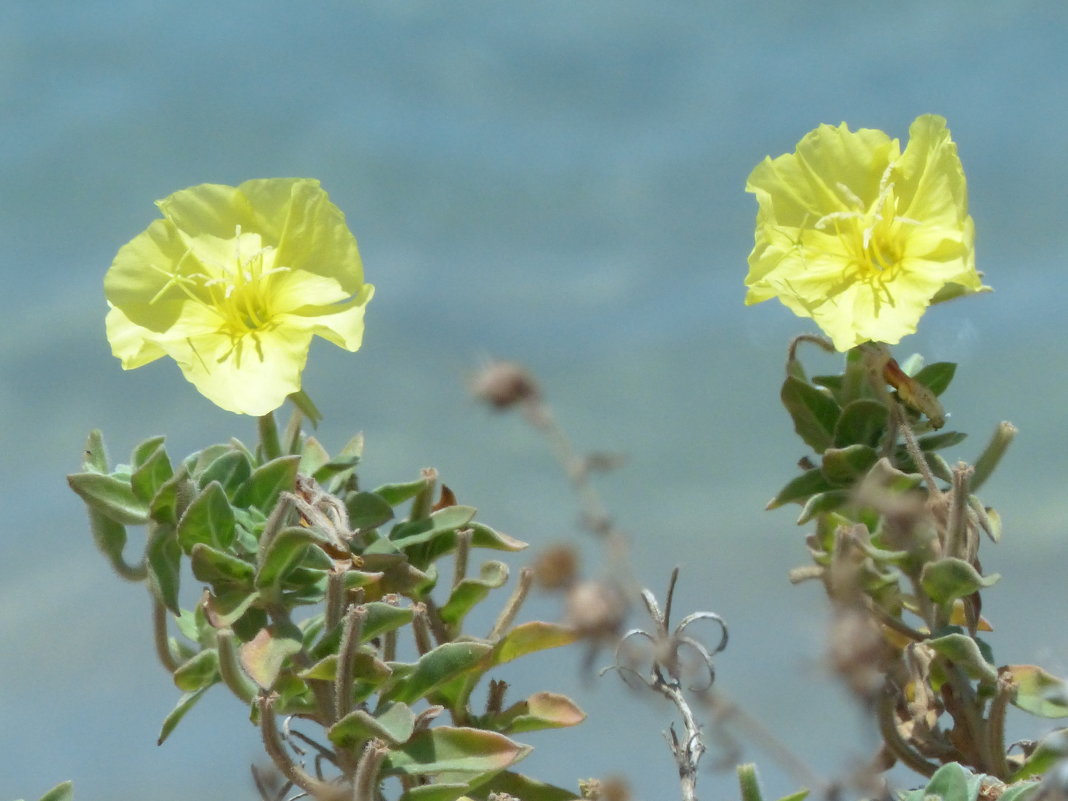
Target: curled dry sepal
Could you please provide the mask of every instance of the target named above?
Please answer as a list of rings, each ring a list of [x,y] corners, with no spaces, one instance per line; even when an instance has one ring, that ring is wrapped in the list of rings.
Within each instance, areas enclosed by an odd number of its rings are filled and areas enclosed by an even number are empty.
[[[468,561],[475,549],[516,551],[525,544],[474,519],[476,509],[461,505],[430,469],[413,481],[361,491],[354,473],[363,448],[359,436],[331,457],[315,439],[302,434],[297,415],[285,432],[278,432],[270,416],[261,422],[262,444],[253,451],[235,440],[206,448],[175,464],[167,455],[162,436],[138,444],[128,465],[109,466],[100,432],[90,435],[82,472],[69,476],[70,486],[85,500],[96,544],[123,578],[147,582],[155,602],[156,650],[183,695],[162,726],[161,743],[211,686],[222,684],[250,706],[252,719],[261,727],[266,750],[287,781],[318,798],[332,797],[342,787],[396,776],[399,798],[414,799],[421,784],[446,781],[450,795],[482,799],[494,791],[536,801],[565,801],[576,794],[537,782],[510,769],[531,750],[510,738],[525,731],[575,725],[585,716],[567,696],[543,691],[506,705],[503,682],[496,681],[486,710],[472,708],[471,697],[479,683],[511,660],[575,641],[574,631],[542,621],[513,622],[532,579],[525,570],[487,636],[464,632],[467,614],[508,580],[508,566],[492,559],[468,576]],[[179,583],[186,568],[205,588],[191,608],[183,608]],[[127,527],[147,527],[143,557],[128,559]],[[318,730],[308,735],[282,718],[298,718]],[[169,636],[166,612],[174,616],[179,636]],[[310,742],[316,768],[300,757]],[[449,556],[449,572],[439,569]]]
[[[802,471],[769,502],[769,509],[795,502],[803,507],[798,522],[816,525],[807,542],[813,564],[794,570],[794,580],[820,579],[836,608],[831,664],[865,704],[877,713],[885,746],[879,763],[899,761],[930,777],[943,765],[959,763],[1005,784],[1044,774],[1055,760],[1068,754],[1068,729],[1061,729],[1039,741],[1011,749],[1005,743],[1005,712],[1010,704],[1036,715],[1053,718],[1068,717],[1068,683],[1032,665],[998,665],[986,635],[993,628],[982,614],[982,593],[1001,578],[983,571],[978,552],[983,537],[996,542],[1001,538],[1000,518],[973,493],[990,477],[1016,430],[1003,422],[973,465],[949,464],[938,452],[963,442],[964,433],[932,430],[931,404],[948,389],[956,368],[952,363],[923,364],[917,357],[898,366],[881,346],[866,345],[849,351],[842,374],[808,376],[796,352],[801,342],[791,348],[781,397],[799,435],[812,451],[801,459]],[[932,399],[919,408],[916,397]]]

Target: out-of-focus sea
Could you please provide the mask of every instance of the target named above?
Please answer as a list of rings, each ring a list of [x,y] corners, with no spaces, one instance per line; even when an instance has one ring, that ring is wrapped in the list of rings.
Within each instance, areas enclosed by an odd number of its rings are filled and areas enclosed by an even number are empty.
[[[0,268],[4,293],[0,339],[3,526],[0,536],[0,798],[35,798],[59,780],[74,778],[78,799],[255,799],[247,766],[260,752],[242,705],[216,688],[161,748],[154,745],[160,722],[180,695],[153,659],[145,591],[114,579],[90,540],[81,503],[65,486],[89,430],[99,426],[119,459],[144,437],[165,432],[174,458],[230,436],[253,440],[256,423],[224,413],[196,394],[169,362],[124,374],[104,341],[101,279],[116,250],[158,215],[151,202],[187,185],[273,176],[317,176],[349,218],[376,292],[359,354],[314,346],[304,383],[327,417],[318,434],[334,449],[358,429],[366,433],[365,485],[406,480],[430,464],[487,522],[539,547],[557,540],[584,542],[572,496],[546,445],[516,418],[493,416],[467,398],[465,380],[487,356],[517,359],[533,369],[579,448],[625,452],[626,465],[597,482],[620,526],[629,533],[639,576],[661,594],[673,565],[682,564],[676,610],[713,609],[731,624],[731,646],[718,659],[718,687],[762,720],[821,777],[844,776],[874,747],[875,735],[820,665],[828,609],[816,585],[789,586],[785,572],[806,558],[794,510],[762,510],[804,452],[776,398],[787,339],[814,328],[777,304],[741,305],[756,204],[743,190],[747,173],[762,157],[784,153],[819,122],[879,128],[905,139],[911,119],[929,111],[947,116],[969,179],[980,266],[996,292],[936,308],[896,351],[961,362],[947,401],[953,426],[973,433],[949,458],[974,458],[998,421],[1010,418],[1022,433],[984,496],[1006,519],[1005,541],[986,548],[985,567],[1006,576],[986,597],[996,658],[1068,671],[1065,382],[1068,214],[1068,6],[1060,2],[655,2],[647,0],[219,2],[6,0],[0,12]],[[615,677],[582,676],[582,653],[561,651],[507,674],[518,690],[554,689],[572,694],[590,714],[577,729],[531,734],[527,771],[568,787],[581,777],[623,774],[641,799],[677,798],[676,772],[662,736],[671,710],[630,694]],[[797,782],[765,753],[747,746],[774,798]],[[704,797],[735,798],[731,773],[714,773],[711,754],[699,788]],[[526,613],[555,617],[556,600],[537,598]],[[1048,722],[1013,720],[1021,737],[1046,730]]]

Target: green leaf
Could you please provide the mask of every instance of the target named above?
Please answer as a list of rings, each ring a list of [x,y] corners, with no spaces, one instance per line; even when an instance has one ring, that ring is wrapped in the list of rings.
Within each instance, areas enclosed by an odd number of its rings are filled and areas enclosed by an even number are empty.
[[[247,613],[261,598],[260,593],[256,591],[249,591],[246,587],[242,586],[233,589],[209,593],[200,608],[204,609],[211,626],[217,628],[230,627]]]
[[[511,734],[542,729],[569,727],[581,723],[586,717],[580,708],[567,696],[549,692],[539,692],[520,702],[514,704],[492,720],[492,728],[503,733]]]
[[[158,491],[172,476],[174,472],[163,444],[163,437],[157,437],[142,444],[134,454],[134,469],[130,477],[131,489],[136,497],[147,504],[152,501]],[[153,444],[153,449],[146,454],[139,455],[140,447]]]
[[[782,385],[781,400],[793,419],[795,430],[802,440],[818,453],[833,445],[835,427],[841,413],[840,407],[828,394],[790,375]]]
[[[504,771],[493,776],[474,780],[467,795],[478,801],[488,801],[488,796],[492,793],[505,794],[524,801],[574,801],[579,797],[573,792],[559,787],[534,780],[524,775],[508,771]]]
[[[310,436],[304,440],[301,448],[299,468],[299,473],[303,475],[311,475],[330,460],[329,453],[316,437]]]
[[[134,493],[128,481],[117,477],[98,473],[78,473],[67,476],[69,486],[77,494],[92,508],[123,525],[143,525],[149,521],[148,503],[139,499]]]
[[[492,647],[488,644],[472,642],[449,642],[441,645],[422,655],[407,674],[402,677],[396,672],[391,687],[383,690],[382,699],[410,703],[428,696],[437,688],[451,679],[477,667]],[[396,670],[398,665],[389,663]]]
[[[472,507],[455,505],[443,508],[433,513],[427,518],[402,523],[395,526],[390,534],[389,539],[398,548],[403,549],[428,542],[441,534],[453,533],[459,528],[466,526],[473,518],[477,510]]]
[[[513,628],[494,646],[493,664],[498,665],[509,662],[531,653],[567,645],[579,639],[579,635],[574,629],[557,624],[540,621],[529,621]]]
[[[258,557],[259,564],[255,580],[255,586],[262,588],[278,585],[293,568],[297,566],[308,547],[325,541],[315,529],[298,526],[290,526],[283,529],[268,542]]]
[[[1028,801],[1040,786],[1041,782],[1035,781],[1026,782],[1022,781],[1016,781],[1018,782],[1005,788],[998,801]]]
[[[369,492],[359,492],[350,495],[345,501],[349,519],[349,524],[353,530],[377,528],[394,517],[393,507],[381,497],[375,493]]]
[[[934,451],[957,445],[966,439],[967,435],[961,432],[954,432],[950,431],[925,436],[918,438],[917,443],[921,450],[928,451]]]
[[[150,530],[146,547],[146,563],[150,586],[157,599],[176,615],[181,613],[178,604],[181,551],[178,545],[174,527],[169,525],[156,524]]]
[[[426,488],[426,479],[421,478],[414,481],[401,484],[389,484],[378,487],[373,492],[393,507],[413,498]]]
[[[832,490],[811,496],[804,505],[797,521],[797,525],[803,525],[822,514],[836,510],[845,505],[851,499],[851,491],[844,489]]]
[[[474,547],[512,552],[520,551],[528,547],[527,543],[495,530],[479,522],[472,522],[467,526],[472,532],[471,546]]]
[[[1040,777],[1047,773],[1054,765],[1068,756],[1068,729],[1061,728],[1049,733],[1043,738],[1011,777],[1011,781],[1015,782],[1034,777]]]
[[[812,468],[797,476],[785,485],[773,499],[766,505],[766,510],[778,508],[788,503],[803,502],[813,495],[832,489],[833,485],[828,481],[820,468]]]
[[[923,384],[938,397],[947,389],[955,374],[957,364],[948,362],[937,362],[924,367],[911,377]]]
[[[389,703],[374,714],[364,710],[355,710],[344,717],[328,730],[328,738],[336,745],[343,748],[352,748],[369,739],[376,738],[383,740],[393,746],[398,746],[408,741],[414,732],[416,717],[410,707],[402,703]]]
[[[244,451],[231,445],[226,446],[226,450],[208,464],[197,476],[199,486],[202,488],[214,481],[219,481],[228,496],[232,499],[253,471],[248,457]],[[209,453],[211,449],[206,449],[205,454]]]
[[[850,485],[867,473],[879,458],[878,452],[870,446],[861,444],[856,444],[841,448],[828,448],[822,453],[821,470],[828,481],[837,485]]]
[[[362,457],[364,446],[364,439],[362,434],[356,434],[333,459],[325,463],[314,471],[313,476],[317,482],[324,486],[329,491],[335,493],[342,488],[354,473],[356,466]]]
[[[995,669],[984,657],[976,641],[966,635],[958,633],[953,633],[936,638],[928,640],[930,647],[937,653],[952,662],[964,668],[970,678],[979,680],[988,684],[994,684],[997,679],[997,673]]]
[[[50,789],[38,801],[73,801],[73,781],[66,781]]]
[[[479,775],[501,771],[520,760],[530,752],[530,747],[518,744],[500,734],[472,728],[440,726],[421,732],[404,745],[389,752],[383,764],[381,775],[413,775],[447,773],[461,773]]]
[[[254,566],[235,556],[202,543],[196,543],[191,550],[192,573],[198,580],[214,584],[220,583],[247,586],[250,590],[255,571]]]
[[[494,589],[501,588],[507,581],[509,573],[507,565],[498,561],[488,561],[481,566],[479,579],[467,578],[462,580],[453,587],[448,600],[440,610],[440,617],[447,625],[458,625],[466,615]]]
[[[108,473],[108,455],[102,432],[98,429],[94,429],[88,434],[83,455],[82,468],[84,472]]]
[[[235,497],[235,504],[247,507],[255,507],[267,513],[274,507],[281,492],[294,490],[300,457],[296,455],[287,455],[272,460],[256,468],[240,488]]]
[[[218,654],[215,648],[209,648],[201,651],[176,669],[173,675],[175,685],[183,691],[190,692],[210,686],[219,680],[218,663]]]
[[[970,563],[957,558],[947,557],[924,565],[921,575],[921,585],[930,599],[940,604],[950,603],[958,598],[962,598],[996,583],[1000,577],[998,573],[983,577]]]
[[[841,448],[852,445],[863,445],[877,447],[888,426],[888,409],[884,404],[872,399],[860,399],[847,404],[843,409],[834,429],[834,446]]]
[[[977,801],[979,793],[982,777],[972,773],[957,763],[949,763],[938,769],[931,777],[926,788],[922,791],[924,800],[933,796],[943,801]]]
[[[1068,682],[1049,673],[1039,666],[1029,665],[1012,665],[1007,668],[1011,673],[1015,691],[1012,703],[1019,708],[1038,716],[1049,718],[1068,717]]]
[[[161,745],[167,738],[185,715],[203,696],[209,688],[205,687],[194,692],[183,694],[175,707],[167,716],[164,721],[156,745]]]
[[[218,481],[213,481],[190,502],[178,525],[178,541],[184,551],[189,554],[196,543],[203,543],[218,549],[226,549],[233,543],[235,532],[235,518],[233,510],[222,486]]]
[[[432,784],[418,785],[410,788],[399,797],[398,801],[455,801],[466,795],[469,787],[469,783],[452,783],[436,782]]]
[[[97,548],[104,554],[120,573],[124,572],[121,568],[125,567],[123,553],[127,540],[127,532],[125,526],[91,507],[87,507],[91,532]]]
[[[278,625],[272,625],[260,630],[252,640],[243,644],[240,648],[240,662],[247,674],[264,690],[272,690],[282,669],[289,658],[301,651],[302,647],[299,631],[295,626],[293,631],[282,631]]]

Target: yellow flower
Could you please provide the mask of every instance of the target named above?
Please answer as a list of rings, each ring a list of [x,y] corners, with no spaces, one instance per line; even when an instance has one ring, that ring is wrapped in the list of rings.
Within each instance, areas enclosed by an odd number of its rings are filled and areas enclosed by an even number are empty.
[[[942,116],[924,115],[914,120],[906,148],[880,131],[823,125],[803,137],[794,153],[766,159],[751,172],[745,188],[758,199],[755,245],[749,257],[747,306],[776,297],[799,316],[813,318],[841,352],[867,341],[897,344],[903,336],[914,332],[927,306],[962,294],[986,290],[974,265],[974,223],[968,213],[966,181],[956,148]]]
[[[265,179],[248,181],[236,187],[206,183],[177,192],[156,204],[164,216],[120,249],[103,282],[110,309],[106,320],[107,338],[124,369],[132,369],[169,355],[201,393],[225,410],[258,416],[278,408],[289,394],[299,391],[311,339],[316,334],[352,352],[362,344],[364,309],[373,294],[373,286],[365,284],[356,240],[345,224],[344,216],[314,179]]]

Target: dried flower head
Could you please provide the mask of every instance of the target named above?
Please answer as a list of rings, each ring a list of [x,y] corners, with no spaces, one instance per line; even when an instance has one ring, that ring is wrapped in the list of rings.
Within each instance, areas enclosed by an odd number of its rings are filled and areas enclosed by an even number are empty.
[[[495,361],[484,367],[471,381],[470,391],[476,398],[499,410],[506,409],[517,404],[531,402],[540,398],[540,393],[536,382],[531,374],[518,364],[505,361]]]

